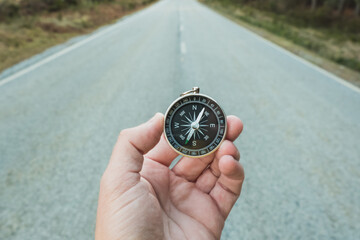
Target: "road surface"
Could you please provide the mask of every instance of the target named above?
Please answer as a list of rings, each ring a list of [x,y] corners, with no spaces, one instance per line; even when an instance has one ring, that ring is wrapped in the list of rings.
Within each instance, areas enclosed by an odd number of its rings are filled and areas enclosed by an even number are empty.
[[[108,160],[114,143],[120,130],[141,123],[157,112],[165,112],[168,105],[182,92],[199,85],[202,92],[218,100],[227,114],[234,114],[242,118],[245,126],[243,135],[235,142],[241,151],[246,177],[241,198],[235,206],[226,224],[222,239],[360,239],[360,91],[342,81],[266,41],[195,1],[189,0],[163,0],[106,28],[51,50],[7,71],[0,83],[0,239],[93,239],[99,180]]]

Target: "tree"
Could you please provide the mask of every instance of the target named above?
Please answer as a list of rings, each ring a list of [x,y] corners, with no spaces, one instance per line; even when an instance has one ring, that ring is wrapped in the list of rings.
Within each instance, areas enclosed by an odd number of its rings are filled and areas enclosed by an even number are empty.
[[[339,0],[337,13],[340,15],[343,13],[344,7],[346,0]]]
[[[359,16],[360,14],[360,0],[355,0],[356,4],[356,6],[354,12],[355,16]]]
[[[314,11],[316,9],[317,5],[317,0],[311,0],[311,11]]]

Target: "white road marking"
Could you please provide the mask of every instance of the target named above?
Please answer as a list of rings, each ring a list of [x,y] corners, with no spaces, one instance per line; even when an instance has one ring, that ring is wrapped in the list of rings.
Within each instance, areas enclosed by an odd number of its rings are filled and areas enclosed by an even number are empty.
[[[119,23],[112,26],[106,29],[95,34],[90,36],[87,38],[68,47],[63,49],[62,50],[51,55],[43,59],[38,62],[19,71],[7,77],[2,80],[0,80],[0,87],[11,81],[12,81],[21,76],[32,71],[45,64],[55,59],[60,57],[73,50],[78,48],[91,41],[101,36],[102,36],[111,31],[115,28],[119,26],[119,24],[123,24],[120,21]]]
[[[0,86],[4,85],[9,82],[29,72],[34,70],[43,65],[73,50],[78,48],[87,43],[111,31],[114,28],[118,26],[119,25],[115,25],[115,26],[107,28],[107,29],[89,37],[64,49],[49,56],[32,65],[25,68],[17,72],[12,75],[7,77],[2,80],[0,80]]]
[[[56,52],[49,56],[39,61],[34,64],[27,67],[3,79],[0,79],[0,87],[26,74],[46,64],[51,61],[60,57],[71,51],[76,49],[84,45],[89,42],[106,34],[128,21],[129,19],[141,14],[144,14],[150,10],[148,9],[154,9],[160,7],[166,1],[159,1],[158,3],[153,5],[151,8],[147,8],[147,11],[144,10],[133,13],[133,14],[122,17],[118,22],[96,33],[94,33],[87,37],[83,40],[63,49],[58,52]]]
[[[264,39],[262,40],[270,46],[295,59],[303,64],[320,72],[324,75],[332,79],[345,86],[358,93],[360,93],[360,88],[345,80],[335,75],[316,65],[303,58],[302,58],[287,50],[278,46],[266,39]]]
[[[184,26],[182,25],[180,25],[179,30],[181,33],[184,29]]]
[[[183,42],[181,42],[181,52],[182,54],[186,54],[187,49],[186,48],[186,44]]]
[[[228,19],[225,19],[236,25],[242,28],[249,33],[254,36],[258,39],[262,41],[270,47],[271,47],[290,57],[307,66],[316,70],[326,76],[332,79],[358,93],[360,93],[360,88],[337,76],[331,73],[312,63],[307,60],[302,58],[291,52],[260,36],[246,28],[239,25],[232,21]]]

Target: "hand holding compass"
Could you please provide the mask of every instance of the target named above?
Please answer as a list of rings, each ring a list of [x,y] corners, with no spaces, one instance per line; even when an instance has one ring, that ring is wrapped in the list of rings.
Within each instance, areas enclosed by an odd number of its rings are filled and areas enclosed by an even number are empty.
[[[220,136],[221,129],[227,130],[226,138],[216,152],[213,151],[199,159],[186,156],[173,168],[169,168],[172,161],[178,154],[162,135],[164,118],[162,114],[157,114],[149,121],[136,127],[122,131],[114,148],[110,161],[101,181],[99,196],[95,240],[108,239],[184,239],[188,237],[192,239],[206,240],[219,239],[227,217],[240,194],[244,175],[243,169],[238,161],[240,157],[239,153],[233,142],[239,135],[242,129],[242,123],[236,116],[230,116],[223,120],[227,123],[223,128],[219,120],[225,115],[220,115],[216,118],[212,112],[215,106],[200,104],[193,104],[180,107],[179,115],[184,111],[184,117],[179,119],[179,125],[176,129],[184,136],[183,143],[186,148],[196,151],[199,144],[202,148],[213,145]],[[191,140],[184,144],[189,135],[195,139],[196,147]],[[184,125],[190,125],[181,127],[180,120],[188,121]],[[196,95],[197,99],[202,101],[203,97]]]

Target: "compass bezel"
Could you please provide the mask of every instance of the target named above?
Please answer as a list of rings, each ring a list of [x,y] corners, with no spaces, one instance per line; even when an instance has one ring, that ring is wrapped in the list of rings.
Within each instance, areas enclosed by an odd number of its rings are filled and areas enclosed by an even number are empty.
[[[199,158],[204,157],[213,153],[219,148],[226,137],[227,129],[227,121],[225,112],[218,103],[217,101],[207,95],[198,93],[192,93],[181,96],[173,101],[168,108],[165,114],[164,123],[163,129],[165,138],[167,142],[174,151],[183,156],[194,158]],[[203,104],[210,108],[215,115],[218,121],[217,131],[216,137],[212,141],[206,148],[208,148],[216,141],[219,136],[220,129],[224,125],[224,130],[222,134],[223,135],[221,139],[217,144],[212,150],[208,150],[205,154],[191,155],[192,152],[200,152],[201,149],[196,150],[192,150],[187,148],[183,145],[177,142],[180,148],[180,151],[176,148],[173,145],[169,140],[166,126],[168,125],[170,137],[174,138],[171,128],[171,122],[169,123],[166,122],[168,118],[169,113],[176,103],[185,98],[190,98],[189,103],[193,102]],[[216,112],[217,108],[213,109],[209,104],[212,100],[221,111],[220,117],[224,117],[222,125]],[[191,97],[202,97],[211,100],[207,103],[200,103],[202,102],[192,100]],[[189,154],[185,153],[181,151],[183,149],[188,150]],[[178,108],[185,104],[177,106],[174,112],[176,112]]]

